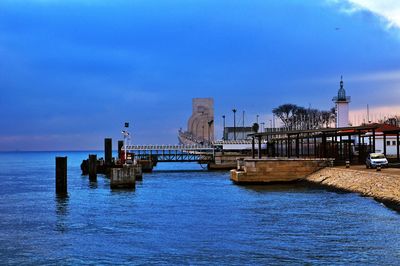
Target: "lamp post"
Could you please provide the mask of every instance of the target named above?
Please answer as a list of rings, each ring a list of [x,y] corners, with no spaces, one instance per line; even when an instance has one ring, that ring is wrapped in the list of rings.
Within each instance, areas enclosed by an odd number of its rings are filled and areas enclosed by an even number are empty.
[[[223,120],[223,140],[225,140],[225,115],[222,116]]]
[[[275,129],[276,128],[275,123],[275,114],[273,114],[273,120],[272,118],[273,122],[272,120],[273,124],[273,128]]]
[[[233,111],[234,117],[234,140],[236,140],[236,111],[238,110],[234,109],[231,111]]]
[[[243,109],[242,118],[242,139],[245,139],[245,112]]]
[[[259,116],[257,113],[256,118],[256,122],[258,125]]]
[[[264,131],[264,127],[265,123],[263,122],[260,123],[261,127],[261,133],[265,132]]]
[[[129,123],[127,122],[125,122],[125,126],[124,124],[125,130],[122,131],[122,133],[124,137],[124,159],[126,163],[127,155],[127,141],[130,137],[130,134],[128,130],[129,126]]]

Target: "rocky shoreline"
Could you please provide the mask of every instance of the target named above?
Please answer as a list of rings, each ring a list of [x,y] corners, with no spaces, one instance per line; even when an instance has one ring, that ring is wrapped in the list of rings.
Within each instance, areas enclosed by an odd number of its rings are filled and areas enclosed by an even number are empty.
[[[343,191],[358,193],[366,197],[371,197],[378,201],[395,210],[400,212],[400,174],[388,172],[384,170],[380,172],[370,170],[368,171],[335,167],[327,167],[307,176],[304,180],[311,183]]]

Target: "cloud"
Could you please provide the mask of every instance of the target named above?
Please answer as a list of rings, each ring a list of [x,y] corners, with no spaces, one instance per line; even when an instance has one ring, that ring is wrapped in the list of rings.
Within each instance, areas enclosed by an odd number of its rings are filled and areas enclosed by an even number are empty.
[[[367,116],[367,105],[363,108],[359,108],[351,109],[351,107],[350,106],[349,118],[352,124],[355,125],[359,125],[368,121],[374,122],[378,122],[384,120],[391,117],[398,116],[400,113],[400,108],[398,105],[386,106],[373,105],[369,105],[369,116]]]
[[[395,28],[400,29],[400,0],[328,0],[329,3],[337,4],[341,4],[341,11],[346,13],[351,14],[362,11],[368,11],[376,15],[382,19],[388,28]]]
[[[393,70],[378,71],[370,72],[354,73],[350,73],[343,76],[345,82],[386,82],[393,85],[393,87],[397,87],[400,82],[400,69],[391,69]],[[310,82],[318,84],[325,84],[338,83],[340,79],[336,75],[336,77],[329,76],[331,77],[319,77],[305,80],[306,82]]]
[[[383,81],[400,82],[400,70],[391,70],[393,71],[378,72],[354,75],[349,78],[353,81]]]

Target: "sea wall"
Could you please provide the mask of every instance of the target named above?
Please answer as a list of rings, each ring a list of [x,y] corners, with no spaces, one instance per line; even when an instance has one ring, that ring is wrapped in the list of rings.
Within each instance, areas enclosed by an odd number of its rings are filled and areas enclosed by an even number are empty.
[[[350,192],[359,193],[364,196],[371,197],[383,203],[396,210],[400,210],[400,175],[386,172],[386,174],[384,169],[380,172],[370,170],[370,171],[357,170],[335,167],[327,167],[309,175],[305,179],[306,181],[323,186]]]
[[[242,161],[238,161],[239,165],[237,169],[231,170],[231,180],[236,183],[242,184],[259,183],[282,182],[289,182],[302,179],[320,169],[330,165],[331,160],[325,159],[311,159],[289,158],[269,158],[265,159],[245,159]]]

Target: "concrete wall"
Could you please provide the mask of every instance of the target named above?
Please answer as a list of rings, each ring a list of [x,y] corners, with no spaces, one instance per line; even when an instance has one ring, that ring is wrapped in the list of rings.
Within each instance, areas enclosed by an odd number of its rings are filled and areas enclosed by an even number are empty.
[[[231,170],[231,180],[237,183],[258,183],[281,182],[295,181],[304,178],[314,172],[319,170],[324,167],[330,165],[330,160],[324,159],[304,159],[272,158],[266,159],[245,159],[240,170]]]
[[[136,179],[135,175],[135,171],[136,167],[132,165],[128,166],[125,166],[121,168],[113,168],[111,169],[110,178],[110,187],[113,188],[134,188]]]

